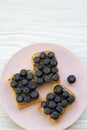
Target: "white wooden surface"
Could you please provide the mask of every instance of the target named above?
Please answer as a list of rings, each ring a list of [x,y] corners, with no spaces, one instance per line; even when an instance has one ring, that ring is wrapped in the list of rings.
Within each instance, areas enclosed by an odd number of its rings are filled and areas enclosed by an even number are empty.
[[[87,69],[87,0],[0,0],[0,74],[5,65],[8,60],[12,55],[13,54],[20,49],[25,46],[35,42],[50,42],[57,43],[64,46],[69,49],[76,54],[83,63]],[[0,130],[24,130],[18,126],[10,120],[6,113],[4,111],[1,105],[0,106]],[[86,109],[78,121],[73,125],[66,130],[87,130],[87,109]]]

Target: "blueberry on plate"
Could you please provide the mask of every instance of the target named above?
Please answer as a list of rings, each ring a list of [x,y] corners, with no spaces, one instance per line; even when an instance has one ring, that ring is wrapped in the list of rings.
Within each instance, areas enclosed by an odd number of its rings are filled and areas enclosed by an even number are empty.
[[[54,109],[56,106],[57,105],[55,101],[49,101],[48,106],[50,109]]]
[[[63,94],[62,94],[64,98],[65,98],[69,97],[69,93],[67,91],[63,91]]]
[[[26,76],[27,80],[32,80],[34,78],[34,74],[30,72],[31,73],[27,73],[27,78]]]
[[[49,52],[47,56],[49,58],[54,58],[54,53],[53,52]]]
[[[71,84],[72,84],[76,81],[76,77],[73,75],[69,75],[67,79],[67,81]]]
[[[44,69],[43,68],[43,65],[42,64],[38,64],[37,68],[40,70]]]
[[[41,85],[41,84],[45,83],[44,82],[43,78],[38,78],[37,80],[37,84]]]
[[[54,93],[57,94],[61,94],[63,92],[63,88],[59,85],[56,85],[54,88]]]
[[[52,68],[52,73],[57,73],[58,71],[59,70],[55,67]]]
[[[46,59],[45,58],[43,62],[45,65],[49,65],[50,61],[51,60],[47,58]]]
[[[56,103],[60,103],[62,99],[61,98],[61,97],[56,95],[54,100]]]
[[[36,99],[40,96],[39,95],[38,91],[35,91],[31,92],[31,97],[32,99]]]
[[[10,84],[12,88],[16,88],[18,84],[15,80],[12,80]]]
[[[27,86],[28,88],[29,86],[30,90],[32,90],[36,89],[37,85],[37,83],[32,81],[33,82],[29,82]]]
[[[41,70],[37,70],[36,72],[36,76],[39,77],[43,76],[43,72]]]
[[[16,73],[15,75],[14,73],[14,79],[15,81],[19,81],[21,77],[20,74]]]
[[[51,78],[53,81],[58,81],[59,79],[59,75],[57,74],[53,74]]]
[[[63,107],[66,107],[68,105],[68,101],[66,100],[62,100],[62,102],[61,102]]]
[[[47,107],[47,102],[46,101],[42,101],[41,104],[42,107],[45,108]]]
[[[51,118],[55,120],[57,120],[59,117],[59,113],[56,111],[55,111],[51,113]]]
[[[58,63],[57,60],[51,60],[50,63],[51,66],[53,67],[57,66]]]
[[[31,101],[31,97],[29,96],[25,96],[24,98],[24,102],[28,103],[29,102]]]
[[[18,94],[22,94],[22,92],[23,92],[21,87],[16,87],[15,89],[15,93]]]
[[[41,60],[42,59],[46,58],[46,53],[45,52],[41,52],[40,55]]]
[[[44,108],[44,113],[48,115],[51,114],[51,109],[49,108]]]
[[[73,96],[69,96],[68,99],[69,103],[73,103],[75,101],[75,97]]]
[[[39,56],[37,57],[36,57],[33,59],[35,63],[40,63],[41,60]]]
[[[45,67],[43,70],[44,74],[48,74],[47,75],[51,73],[51,69],[49,67]]]
[[[56,96],[52,93],[49,93],[47,96],[47,98],[49,101],[54,99],[55,97]]]
[[[22,95],[18,95],[16,98],[16,101],[20,103],[24,101],[24,97]]]
[[[63,106],[61,105],[57,105],[56,110],[57,112],[61,113],[63,110]]]
[[[20,75],[24,77],[27,75],[27,70],[26,69],[22,69],[20,72]]]
[[[51,80],[50,76],[44,76],[44,82],[46,83],[50,83],[51,81]]]
[[[22,85],[25,86],[28,84],[28,80],[26,79],[22,79],[21,82]]]
[[[24,87],[23,92],[23,94],[29,94],[30,92],[30,91],[29,87]]]

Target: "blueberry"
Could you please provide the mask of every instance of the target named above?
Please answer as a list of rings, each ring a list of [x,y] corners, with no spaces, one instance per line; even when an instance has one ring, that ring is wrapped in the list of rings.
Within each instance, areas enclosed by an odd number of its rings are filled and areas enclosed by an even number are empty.
[[[25,96],[24,98],[24,102],[28,103],[29,102],[31,101],[31,97],[29,96]]]
[[[57,73],[58,71],[59,70],[55,67],[52,68],[52,73]]]
[[[50,63],[51,66],[53,67],[57,66],[58,63],[57,60],[51,60]]]
[[[73,103],[75,101],[75,97],[73,96],[69,96],[68,101],[70,102],[68,103]]]
[[[46,58],[46,53],[45,52],[41,52],[40,55],[41,60],[42,59]]]
[[[49,101],[48,107],[52,109],[54,109],[55,108],[57,104],[56,105],[55,101]]]
[[[18,83],[14,80],[13,79],[11,83],[10,83],[12,88],[16,88]]]
[[[15,87],[15,93],[18,94],[22,94],[22,88],[21,87],[17,87],[16,89]]]
[[[37,70],[36,72],[36,76],[39,77],[43,76],[43,72],[41,70]]]
[[[40,85],[44,83],[44,82],[43,78],[38,78],[37,81],[38,84]]]
[[[46,65],[49,65],[50,61],[50,59],[46,59],[48,58],[44,59],[43,63]]]
[[[69,94],[67,91],[63,91],[63,94],[62,94],[64,98],[66,98],[70,95]]]
[[[16,98],[16,101],[20,103],[23,102],[24,98],[21,94],[19,97],[19,94]]]
[[[45,108],[44,111],[44,113],[48,115],[51,114],[51,109],[49,108]]]
[[[21,77],[20,74],[19,75],[18,73],[14,75],[14,79],[15,81],[19,81]]]
[[[53,52],[49,52],[47,56],[49,58],[53,58],[54,57],[54,53]]]
[[[31,92],[31,97],[32,99],[36,99],[40,96],[39,95],[38,91],[35,91]]]
[[[47,96],[47,98],[49,101],[54,99],[55,97],[56,96],[52,93],[49,93]]]
[[[58,81],[59,79],[59,75],[57,74],[53,74],[51,78],[53,81]]]
[[[20,75],[24,77],[27,75],[27,70],[23,69],[20,71]]]
[[[32,73],[28,73],[27,75],[27,79],[30,80],[32,80],[34,78],[34,74]]]
[[[63,107],[66,107],[68,105],[68,101],[66,100],[62,100],[62,102],[61,102]]]
[[[76,81],[76,77],[73,75],[69,75],[67,79],[68,82],[72,84]]]
[[[57,112],[61,113],[63,110],[63,106],[61,105],[57,105],[56,110]]]
[[[23,92],[24,94],[28,94],[30,91],[29,87],[24,87]]]
[[[44,76],[44,79],[45,83],[50,83],[51,81],[51,80],[50,76]]]
[[[55,111],[51,113],[51,118],[55,120],[57,120],[59,117],[59,113],[56,111]]]
[[[43,108],[47,107],[47,102],[46,101],[42,101],[41,104],[41,105]]]
[[[55,96],[55,101],[56,103],[60,103],[61,101],[61,97],[59,96]]]
[[[21,82],[22,85],[25,86],[28,84],[28,80],[26,79],[22,79]]]
[[[37,83],[35,82],[29,82],[28,87],[32,90],[36,89],[37,85]]]
[[[63,91],[63,89],[60,85],[56,85],[54,88],[55,95],[56,94],[61,94]]]
[[[42,64],[38,64],[37,68],[40,70],[44,69],[43,68],[43,65]]]
[[[41,61],[40,57],[36,57],[33,59],[35,63],[39,63]]]
[[[45,67],[43,70],[44,74],[50,74],[51,73],[51,69],[49,67]]]

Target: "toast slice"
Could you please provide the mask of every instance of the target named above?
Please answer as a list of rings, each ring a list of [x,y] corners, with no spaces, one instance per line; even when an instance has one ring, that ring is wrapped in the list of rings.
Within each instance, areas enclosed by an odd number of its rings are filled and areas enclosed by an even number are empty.
[[[31,58],[32,62],[36,77],[38,85],[40,85],[46,83],[46,84],[49,83],[53,83],[53,84],[57,82],[60,83],[60,78],[58,66],[58,62],[54,53],[54,52],[47,50],[43,52],[38,52],[34,54]]]
[[[54,123],[56,123],[54,124],[58,123],[65,112],[66,111],[67,111],[72,104],[72,102],[73,104],[75,100],[75,96],[73,92],[72,92],[64,86],[60,84],[56,83],[56,85],[55,83],[51,91],[47,94],[46,98],[42,101],[39,107],[39,110],[45,115]]]
[[[41,101],[41,98],[38,91],[36,90],[38,86],[37,85],[36,80],[35,82],[35,77],[32,71],[31,70],[27,70],[23,69],[18,73],[14,74],[10,77],[9,76],[8,82],[10,86],[11,92],[12,92],[16,102],[18,108],[21,109],[28,106],[29,105],[36,103]]]

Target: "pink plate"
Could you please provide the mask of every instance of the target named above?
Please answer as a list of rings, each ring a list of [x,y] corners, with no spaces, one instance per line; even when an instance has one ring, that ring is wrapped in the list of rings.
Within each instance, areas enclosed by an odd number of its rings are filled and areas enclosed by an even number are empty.
[[[8,62],[5,67],[1,76],[0,83],[0,94],[1,102],[6,112],[13,121],[20,126],[27,130],[62,130],[68,127],[74,123],[81,115],[85,108],[87,104],[87,100],[86,102],[87,96],[87,73],[85,69],[76,56],[66,49],[55,44],[44,43],[40,44],[33,44],[24,48],[19,51],[14,55],[12,57]],[[33,105],[28,107],[21,110],[18,109],[15,104],[15,100],[10,90],[7,80],[9,77],[11,75],[15,73],[20,71],[23,68],[29,69],[33,69],[32,66],[31,61],[30,59],[33,54],[39,51],[44,51],[46,50],[50,50],[55,52],[59,65],[59,69],[61,76],[61,82],[69,89],[73,92],[74,92],[76,96],[76,100],[69,109],[65,113],[62,117],[62,119],[55,125],[38,110],[38,105],[40,104],[33,104]],[[43,86],[39,88],[40,93],[43,99],[45,97],[47,93],[47,92],[53,87],[48,85],[48,87]],[[77,80],[73,85],[70,85],[67,81],[67,76],[69,75],[72,74],[76,76]]]

